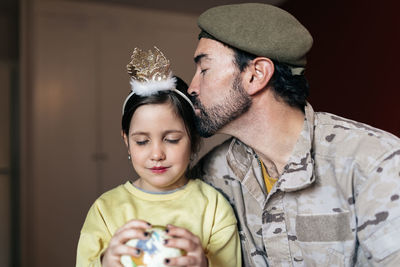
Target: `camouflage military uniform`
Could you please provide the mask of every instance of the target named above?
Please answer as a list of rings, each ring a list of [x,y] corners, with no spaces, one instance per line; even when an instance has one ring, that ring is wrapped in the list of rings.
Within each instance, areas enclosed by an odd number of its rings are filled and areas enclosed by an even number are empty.
[[[326,113],[314,113],[310,105],[307,105],[304,126],[290,159],[278,181],[268,195],[263,186],[260,168],[254,151],[235,138],[229,140],[212,151],[196,165],[195,173],[224,193],[233,206],[240,224],[240,233],[245,266],[326,266],[400,266],[400,140],[395,136],[367,125]]]

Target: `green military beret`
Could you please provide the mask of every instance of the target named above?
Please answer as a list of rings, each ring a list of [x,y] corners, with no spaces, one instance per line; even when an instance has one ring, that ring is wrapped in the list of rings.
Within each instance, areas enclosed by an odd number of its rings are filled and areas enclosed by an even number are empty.
[[[297,19],[287,12],[279,8],[270,5],[257,3],[248,3],[244,4],[239,4],[218,6],[205,11],[198,19],[198,24],[201,29],[216,39],[231,46],[255,55],[265,57],[294,66],[303,67],[306,65],[306,54],[311,48],[313,41],[312,37],[308,31]]]

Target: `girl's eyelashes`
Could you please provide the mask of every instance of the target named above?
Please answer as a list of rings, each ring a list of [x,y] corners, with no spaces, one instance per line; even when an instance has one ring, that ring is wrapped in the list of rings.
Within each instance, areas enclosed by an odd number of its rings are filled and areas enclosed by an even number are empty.
[[[179,139],[166,139],[165,141],[172,144],[176,144],[181,140]]]
[[[167,138],[163,140],[168,143],[175,144],[180,143],[178,142],[182,139],[178,138]],[[140,146],[143,146],[149,143],[149,140],[142,140],[138,141],[139,140],[135,141],[136,144]]]
[[[144,140],[142,141],[135,141],[137,145],[141,145],[139,146],[147,144],[149,141],[148,140]]]

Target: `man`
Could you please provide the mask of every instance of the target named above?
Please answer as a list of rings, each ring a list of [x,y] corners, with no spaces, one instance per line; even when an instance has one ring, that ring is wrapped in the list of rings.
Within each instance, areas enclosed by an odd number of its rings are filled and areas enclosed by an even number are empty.
[[[306,55],[312,45],[312,36],[293,16],[278,8],[263,4],[239,4],[212,8],[201,15],[197,21],[201,29],[200,38],[194,57],[197,68],[189,89],[195,105],[199,132],[206,137],[220,132],[234,137],[212,150],[194,169],[194,174],[201,177],[224,193],[234,207],[239,224],[245,266],[400,266],[400,139],[376,128],[330,114],[314,112],[311,105],[307,103],[308,85],[303,73],[306,65]]]

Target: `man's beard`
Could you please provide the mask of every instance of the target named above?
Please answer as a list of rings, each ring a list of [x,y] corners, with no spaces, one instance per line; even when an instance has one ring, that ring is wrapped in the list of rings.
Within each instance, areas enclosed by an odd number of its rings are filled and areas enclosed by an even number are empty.
[[[209,137],[215,134],[219,130],[226,125],[247,111],[251,105],[252,102],[250,97],[243,88],[241,78],[238,73],[233,82],[232,87],[222,103],[213,106],[208,108],[204,107],[198,99],[199,98],[192,98],[193,103],[196,108],[200,110],[200,114],[196,115],[196,126],[197,130],[202,137]]]

